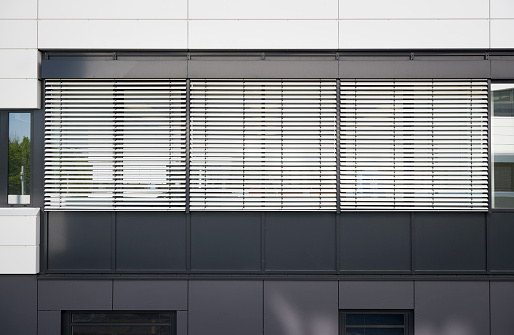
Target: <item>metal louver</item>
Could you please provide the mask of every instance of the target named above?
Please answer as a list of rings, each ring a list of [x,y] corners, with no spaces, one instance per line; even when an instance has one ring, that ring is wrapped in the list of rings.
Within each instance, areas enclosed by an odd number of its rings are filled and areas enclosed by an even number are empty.
[[[488,210],[488,83],[484,80],[446,81],[363,81],[341,81],[340,88],[341,110],[340,170],[341,190],[341,210]]]
[[[45,209],[50,210],[62,209],[71,210],[185,210],[186,108],[186,82],[167,80],[72,80],[60,81],[48,80],[45,87]]]
[[[270,81],[237,80],[231,81],[191,80],[191,172],[191,210],[336,210],[336,81]]]

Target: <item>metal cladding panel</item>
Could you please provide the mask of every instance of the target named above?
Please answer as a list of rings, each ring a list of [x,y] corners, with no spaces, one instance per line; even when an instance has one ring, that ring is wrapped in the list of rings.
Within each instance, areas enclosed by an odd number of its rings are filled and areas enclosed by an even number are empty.
[[[265,227],[266,231],[266,271],[335,271],[336,267],[336,242],[335,233],[336,229],[335,220],[335,214],[331,213],[270,213],[266,215]]]
[[[463,271],[486,272],[486,229],[485,214],[481,213],[414,213],[414,240],[415,256],[414,263],[415,271]]]
[[[491,334],[498,335],[510,335],[514,326],[514,318],[512,318],[512,312],[514,309],[514,282],[490,282],[490,290],[491,330]]]
[[[60,334],[62,325],[61,322],[61,310],[57,311],[38,311],[38,330],[37,335],[53,335]]]
[[[414,309],[414,282],[410,281],[339,281],[339,309],[352,309],[356,310],[363,309]]]
[[[490,334],[489,323],[489,282],[464,282],[460,281],[448,282],[441,281],[435,282],[416,281],[415,284],[415,299],[414,320],[415,334],[432,335],[451,335],[456,334],[477,335]]]
[[[4,276],[0,275],[0,333],[5,334],[18,334],[37,335],[37,285],[36,276],[20,276],[14,275]]]
[[[187,310],[188,302],[188,286],[187,281],[144,280],[144,279],[138,280],[114,280],[113,287],[113,310]]]
[[[112,289],[113,285],[111,280],[40,280],[38,283],[38,310],[42,311],[45,310],[112,310]]]
[[[263,281],[191,281],[189,285],[189,335],[212,334],[239,335],[239,334],[254,335],[258,335],[263,334]]]
[[[353,213],[343,212],[340,216],[339,242],[340,246],[339,251],[340,269],[344,271],[411,271],[411,236],[410,213]]]
[[[514,236],[514,213],[490,213],[488,225],[489,226],[488,239],[489,267],[491,271],[496,271],[501,272],[505,271],[510,272],[514,271],[514,244],[511,237]]]
[[[186,217],[185,213],[164,212],[118,212],[116,215],[116,269],[122,271],[139,271],[143,272],[158,271],[186,271],[186,243],[187,239],[186,222]]]
[[[338,285],[336,281],[264,281],[264,334],[269,335],[299,334],[308,335],[315,335],[320,334],[321,329],[323,335],[338,335]]]
[[[249,212],[242,213],[234,212],[225,213],[215,212],[195,212],[191,214],[191,268],[195,271],[228,271],[232,272],[245,271],[261,271],[261,214]]]
[[[76,270],[111,271],[112,267],[112,230],[111,213],[103,212],[51,212],[48,216],[48,240],[47,245],[48,261],[47,265],[49,270],[65,271]]]

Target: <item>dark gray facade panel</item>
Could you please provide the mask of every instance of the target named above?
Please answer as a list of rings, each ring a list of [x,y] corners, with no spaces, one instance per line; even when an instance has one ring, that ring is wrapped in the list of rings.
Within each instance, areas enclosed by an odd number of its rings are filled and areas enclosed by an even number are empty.
[[[513,315],[514,307],[514,282],[490,282],[490,299],[491,321],[491,335],[510,335],[513,333],[514,325],[514,319]]]
[[[177,335],[188,335],[188,312],[186,311],[177,311],[176,317],[177,327]]]
[[[335,213],[279,212],[273,213],[267,213],[265,221],[266,225],[265,241],[266,247],[266,270],[281,271],[336,271],[336,236]]]
[[[491,60],[491,75],[492,79],[507,79],[511,80],[514,79],[514,61],[512,60]]]
[[[191,266],[193,270],[210,271],[208,270],[221,271],[261,271],[261,214],[249,212],[193,212],[191,215]]]
[[[120,212],[116,214],[116,269],[127,271],[186,271],[186,242],[187,238],[186,223],[186,213],[160,212]]]
[[[339,63],[339,78],[383,78],[387,79],[394,78],[411,78],[422,79],[427,78],[431,79],[442,78],[490,78],[490,65],[489,61],[471,61],[461,60],[457,61],[443,60],[435,61],[437,60],[393,60],[389,61],[385,60],[341,60]]]
[[[0,275],[0,334],[18,334],[37,335],[37,283],[35,275]]]
[[[187,295],[188,285],[186,281],[150,280],[114,280],[113,289],[113,310],[187,310]]]
[[[263,335],[263,281],[191,281],[189,285],[189,335],[217,334],[232,335],[237,335],[241,334],[250,335]]]
[[[514,271],[514,245],[512,237],[514,236],[514,213],[489,213],[489,231],[488,236],[489,258],[489,266],[491,271]]]
[[[414,282],[410,281],[341,281],[339,284],[339,309],[414,309]]]
[[[266,78],[270,79],[293,78],[337,78],[338,74],[338,61],[309,61],[293,60],[285,61],[257,60],[253,61],[249,60],[233,60],[227,61],[211,60],[191,60],[188,64],[188,72],[189,78]]]
[[[365,213],[361,212],[353,213],[341,213],[340,218],[339,240],[340,246],[339,251],[340,270],[375,271],[411,271],[411,239],[410,216],[408,213],[372,213],[374,212]]]
[[[110,271],[112,268],[112,214],[109,212],[50,212],[47,226],[48,228],[48,270],[83,270]]]
[[[415,254],[414,261],[415,270],[440,271],[486,271],[486,226],[484,213],[451,213],[437,212],[435,213],[414,213],[414,240]]]
[[[421,281],[415,283],[415,301],[414,318],[415,334],[431,335],[454,334],[479,335],[489,334],[489,282],[425,282]]]
[[[38,335],[56,335],[61,334],[61,311],[38,311]]]
[[[91,78],[104,79],[121,78],[132,79],[136,78],[140,79],[147,78],[187,78],[187,60],[163,61],[123,60],[42,60],[42,78]]]
[[[38,285],[38,310],[112,310],[112,280],[39,280]]]
[[[329,335],[338,335],[338,285],[336,281],[264,281],[264,334],[269,335],[299,334],[308,335],[316,335],[320,334]]]

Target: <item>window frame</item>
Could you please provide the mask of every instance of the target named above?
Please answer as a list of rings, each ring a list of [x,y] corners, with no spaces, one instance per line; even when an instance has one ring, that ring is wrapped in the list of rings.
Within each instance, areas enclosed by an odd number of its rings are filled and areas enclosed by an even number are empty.
[[[380,310],[364,310],[360,309],[356,310],[350,310],[346,309],[339,311],[339,335],[346,335],[346,331],[347,327],[346,322],[346,315],[351,314],[400,314],[404,315],[404,323],[402,326],[405,330],[404,335],[414,335],[414,321],[413,310],[400,310],[396,309]],[[380,325],[368,325],[364,324],[361,328],[388,328],[386,324]],[[399,328],[399,325],[388,325],[391,326],[397,326],[393,328]],[[355,328],[354,326],[351,327]]]

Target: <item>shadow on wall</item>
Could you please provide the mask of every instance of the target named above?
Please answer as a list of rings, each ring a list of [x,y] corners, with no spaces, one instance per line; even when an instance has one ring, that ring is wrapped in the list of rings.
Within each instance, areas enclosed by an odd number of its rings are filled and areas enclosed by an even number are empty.
[[[435,325],[427,324],[416,327],[416,335],[484,335],[477,333],[476,329],[465,320],[457,318],[451,318],[446,320],[440,325]]]

